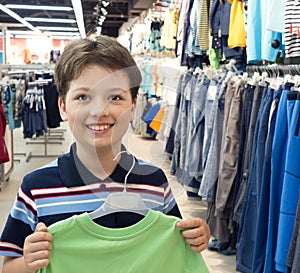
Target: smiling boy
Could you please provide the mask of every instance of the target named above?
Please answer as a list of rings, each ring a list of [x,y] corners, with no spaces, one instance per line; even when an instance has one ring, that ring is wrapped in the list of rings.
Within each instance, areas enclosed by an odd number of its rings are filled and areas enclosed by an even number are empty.
[[[126,149],[122,143],[122,139],[134,115],[137,94],[141,80],[140,72],[129,52],[115,40],[104,36],[99,36],[70,42],[66,47],[55,68],[55,81],[59,94],[59,107],[62,119],[67,122],[75,140],[71,147],[70,152],[61,156],[53,162],[25,176],[21,185],[14,205],[9,216],[0,240],[0,254],[5,256],[3,268],[3,273],[31,273],[48,265],[51,254],[52,244],[52,235],[46,231],[49,225],[77,214],[93,211],[102,205],[109,193],[122,190],[122,186],[118,186],[124,179],[131,165],[132,157],[124,152],[118,162],[113,160],[119,152]],[[181,217],[181,215],[165,175],[161,169],[135,158],[135,166],[128,178],[128,189],[140,193],[152,207],[166,214]],[[206,249],[210,235],[208,225],[201,218],[185,219],[177,223],[177,227],[185,229],[182,234],[186,241],[196,253]],[[116,213],[94,220],[99,224],[107,227],[116,228],[129,226],[139,221],[141,216],[131,213]]]

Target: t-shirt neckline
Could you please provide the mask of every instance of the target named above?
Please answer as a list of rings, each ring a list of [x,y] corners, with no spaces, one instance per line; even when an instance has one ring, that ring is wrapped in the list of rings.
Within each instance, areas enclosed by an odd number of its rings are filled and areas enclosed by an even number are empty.
[[[104,238],[108,240],[126,240],[138,236],[143,233],[150,229],[154,225],[158,222],[161,214],[161,212],[149,209],[147,213],[144,218],[143,218],[138,222],[130,226],[122,228],[110,228],[102,226],[96,223],[92,220],[87,212],[76,216],[76,220],[79,225],[84,231],[89,233],[93,236],[99,238]]]

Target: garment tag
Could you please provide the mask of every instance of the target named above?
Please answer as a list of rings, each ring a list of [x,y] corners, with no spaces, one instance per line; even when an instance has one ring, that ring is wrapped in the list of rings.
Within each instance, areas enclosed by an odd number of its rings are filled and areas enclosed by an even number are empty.
[[[214,86],[210,85],[207,92],[207,100],[215,100],[215,99],[217,92],[217,86]]]

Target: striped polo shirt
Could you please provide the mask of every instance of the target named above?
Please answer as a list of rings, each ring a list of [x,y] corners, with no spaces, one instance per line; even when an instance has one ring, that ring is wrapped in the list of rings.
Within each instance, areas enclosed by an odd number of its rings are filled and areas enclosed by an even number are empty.
[[[76,146],[73,144],[69,153],[62,155],[56,160],[43,167],[28,174],[24,177],[20,187],[13,207],[9,215],[0,239],[0,255],[7,256],[20,256],[24,253],[22,248],[26,237],[34,231],[38,222],[43,222],[48,226],[54,223],[68,218],[74,215],[93,211],[100,207],[111,192],[122,192],[124,188],[124,183],[125,177],[132,164],[132,155],[123,153],[117,166],[111,175],[105,179],[101,180],[90,173],[80,161],[76,155]],[[135,164],[133,169],[127,179],[127,191],[139,193],[148,207],[154,210],[160,211],[166,214],[181,217],[178,207],[164,172],[160,168],[135,158]],[[129,226],[140,220],[142,216],[138,214],[127,212],[119,212],[104,216],[95,220],[98,223],[104,226],[112,228]],[[123,145],[122,150],[126,150]]]

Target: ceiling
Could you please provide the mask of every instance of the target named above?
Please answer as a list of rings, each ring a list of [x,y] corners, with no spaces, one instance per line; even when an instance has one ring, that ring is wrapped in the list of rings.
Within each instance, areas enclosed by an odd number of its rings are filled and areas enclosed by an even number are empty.
[[[118,37],[118,31],[122,24],[132,18],[139,16],[141,12],[152,7],[154,0],[107,0],[103,1],[99,0],[81,0],[83,12],[85,33],[95,32],[97,26],[99,26],[99,18],[103,13],[101,7],[106,9],[105,19],[102,25],[102,34],[114,37]],[[77,28],[76,17],[73,9],[66,11],[58,11],[39,9],[30,10],[24,9],[8,8],[22,18],[31,17],[30,19],[26,19],[26,21],[35,27],[70,27]],[[0,0],[0,4],[6,7],[7,4],[29,5],[42,6],[57,6],[72,7],[72,0]],[[8,31],[33,31],[28,28],[2,10],[0,8],[0,27],[6,26]],[[68,19],[72,19],[76,21],[63,23],[61,22],[47,22],[35,21],[32,18]],[[44,28],[39,31],[46,32]],[[58,30],[50,30],[56,32]],[[107,5],[109,1],[111,3]]]

